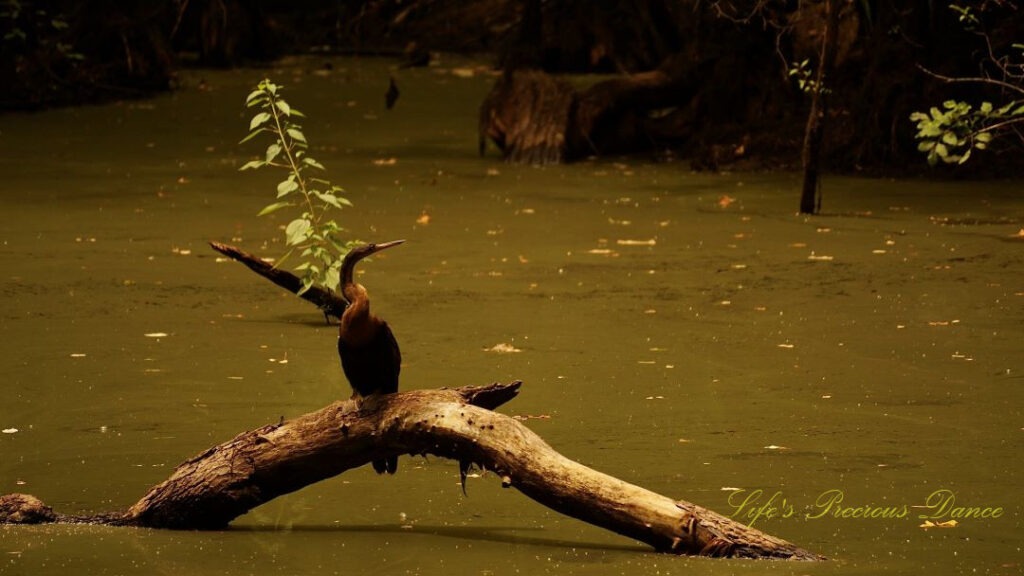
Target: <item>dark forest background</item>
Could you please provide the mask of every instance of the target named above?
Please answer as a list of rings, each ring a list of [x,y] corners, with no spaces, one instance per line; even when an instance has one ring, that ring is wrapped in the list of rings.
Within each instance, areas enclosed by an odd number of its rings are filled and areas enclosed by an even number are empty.
[[[824,1],[770,0],[707,1],[625,0],[413,0],[311,2],[298,0],[2,1],[0,13],[0,105],[4,109],[33,109],[147,95],[176,87],[176,71],[185,66],[230,67],[268,61],[293,52],[395,56],[410,65],[427,64],[431,52],[482,53],[502,69],[538,69],[548,73],[590,72],[621,74],[670,69],[672,97],[660,101],[655,120],[638,139],[656,142],[655,148],[696,158],[694,166],[754,154],[769,166],[791,166],[803,140],[810,98],[790,71],[801,62],[816,68],[827,16]],[[993,0],[959,3],[894,0],[839,0],[834,73],[827,81],[829,103],[824,164],[840,171],[897,171],[925,166],[909,115],[951,99],[1007,101],[1007,92],[993,85],[944,82],[921,70],[952,77],[1006,76],[997,64],[1024,60],[1024,19],[1015,1]],[[1006,138],[970,164],[1003,173],[1020,174],[1020,139]],[[976,24],[964,25],[963,7],[977,16]]]

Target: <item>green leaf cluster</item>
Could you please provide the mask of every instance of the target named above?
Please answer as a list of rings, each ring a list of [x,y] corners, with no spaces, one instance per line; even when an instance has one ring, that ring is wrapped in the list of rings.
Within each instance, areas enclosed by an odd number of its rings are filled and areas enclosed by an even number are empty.
[[[813,70],[808,59],[806,59],[798,63],[791,63],[788,73],[789,76],[796,79],[800,90],[808,95],[819,91],[823,94],[829,94],[830,90],[824,86],[820,86],[816,79],[813,76]]]
[[[269,167],[281,169],[286,176],[276,185],[276,199],[258,212],[259,217],[283,210],[291,212],[293,216],[285,228],[285,243],[288,250],[278,261],[278,265],[297,253],[300,261],[293,269],[301,274],[302,286],[300,295],[315,285],[333,289],[338,285],[342,258],[354,242],[341,239],[344,232],[333,216],[342,209],[353,205],[341,194],[345,191],[324,177],[325,167],[309,155],[309,144],[299,121],[306,116],[293,107],[281,96],[282,87],[265,78],[246,98],[246,107],[257,110],[249,122],[249,131],[242,143],[262,137],[269,142],[263,154],[258,158],[248,162],[241,167],[242,171]]]
[[[910,120],[916,122],[919,151],[927,153],[927,158],[930,165],[934,166],[940,161],[947,164],[964,164],[970,157],[972,150],[985,150],[993,138],[993,130],[1005,122],[1024,117],[1024,105],[1016,101],[1012,101],[996,109],[990,102],[984,102],[977,108],[966,102],[948,99],[941,108],[932,107],[929,112],[915,112],[910,115]]]

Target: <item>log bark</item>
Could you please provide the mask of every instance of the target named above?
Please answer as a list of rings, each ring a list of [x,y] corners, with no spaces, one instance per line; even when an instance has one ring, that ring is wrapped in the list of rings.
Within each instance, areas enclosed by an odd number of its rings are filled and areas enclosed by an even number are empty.
[[[347,306],[347,302],[338,294],[330,290],[315,286],[300,294],[302,283],[300,278],[290,272],[277,268],[271,263],[234,246],[214,241],[209,241],[210,246],[219,253],[242,263],[253,271],[281,287],[316,305],[325,315],[340,318]]]
[[[172,529],[221,529],[239,515],[278,496],[393,454],[429,454],[472,462],[499,475],[504,487],[513,487],[538,502],[557,511],[648,544],[662,552],[728,557],[818,560],[822,557],[691,503],[666,497],[594,470],[562,456],[517,420],[491,411],[517,395],[520,382],[477,387],[409,391],[338,402],[297,418],[245,432],[182,463],[167,480],[154,487],[127,511],[88,517],[69,517],[55,512],[33,496],[13,494],[0,497],[0,523],[88,522]]]
[[[519,70],[505,73],[499,78],[481,106],[479,124],[479,143],[481,156],[485,152],[487,138],[494,142],[507,162],[537,164],[558,163],[587,156],[632,151],[645,146],[650,148],[655,136],[666,136],[665,127],[674,123],[666,120],[652,120],[647,113],[689,101],[696,94],[697,77],[706,71],[707,63],[698,65],[680,55],[665,61],[658,69],[601,81],[580,92],[569,84],[538,70]]]

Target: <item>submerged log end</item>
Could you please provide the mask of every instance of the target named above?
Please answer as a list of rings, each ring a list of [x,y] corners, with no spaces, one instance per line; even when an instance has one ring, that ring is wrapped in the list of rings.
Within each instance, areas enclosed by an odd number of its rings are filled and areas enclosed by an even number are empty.
[[[57,522],[58,517],[57,512],[32,495],[16,493],[0,496],[0,524],[41,524]]]
[[[215,241],[208,241],[212,249],[224,255],[245,265],[251,270],[284,289],[315,305],[329,317],[340,318],[347,306],[347,302],[338,294],[328,289],[315,285],[304,291],[302,279],[289,272],[275,267],[275,265],[257,256],[244,251],[234,246]]]
[[[465,400],[467,403],[491,410],[496,408],[516,397],[522,384],[522,381],[514,381],[510,383],[496,383],[486,386],[467,386],[461,387],[456,390]]]

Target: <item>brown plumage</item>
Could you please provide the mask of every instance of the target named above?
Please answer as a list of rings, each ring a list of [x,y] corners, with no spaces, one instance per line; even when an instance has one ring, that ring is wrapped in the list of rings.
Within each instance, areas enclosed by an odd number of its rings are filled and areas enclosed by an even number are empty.
[[[341,271],[341,292],[349,304],[342,316],[338,342],[338,350],[344,372],[354,391],[353,397],[364,397],[373,394],[385,394],[397,392],[401,358],[399,346],[386,322],[370,312],[370,304],[367,289],[354,281],[354,267],[358,261],[381,250],[401,244],[404,240],[384,243],[361,245],[352,249],[344,258]],[[397,457],[390,457],[384,460],[374,461],[373,466],[377,473],[394,473],[397,469]]]

